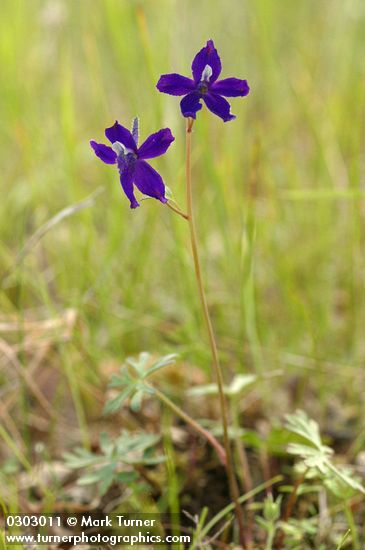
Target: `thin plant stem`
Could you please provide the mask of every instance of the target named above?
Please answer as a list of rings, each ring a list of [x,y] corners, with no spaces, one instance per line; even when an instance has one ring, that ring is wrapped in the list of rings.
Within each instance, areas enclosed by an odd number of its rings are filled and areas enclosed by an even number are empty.
[[[228,430],[228,413],[223,384],[224,384],[222,370],[220,364],[217,346],[206,297],[202,276],[193,208],[193,201],[191,179],[191,136],[194,119],[188,117],[186,127],[186,181],[187,211],[191,243],[195,272],[201,304],[208,333],[213,363],[218,389],[225,448],[227,460],[226,468],[231,497],[235,505],[235,511],[238,525],[240,545],[247,549],[242,509],[238,501],[239,493],[236,477],[234,472],[234,468]]]
[[[277,475],[271,479],[264,482],[256,487],[250,492],[240,496],[238,500],[240,503],[244,503],[269,487],[283,480],[283,475]],[[202,530],[201,534],[201,538],[205,537],[212,529],[219,522],[228,514],[235,508],[235,504],[231,503],[219,512],[206,524]]]
[[[265,550],[272,550],[274,541],[275,531],[275,527],[273,526],[271,526],[268,532],[267,541],[266,540]]]
[[[0,436],[8,446],[11,450],[13,454],[18,460],[29,474],[32,474],[33,470],[31,464],[21,450],[17,446],[5,429],[0,425]],[[54,501],[54,496],[47,486],[40,479],[38,482],[38,487],[43,494],[45,498],[52,502]]]
[[[181,511],[179,495],[179,483],[176,468],[176,459],[174,452],[171,430],[169,429],[171,425],[171,416],[175,414],[166,406],[163,416],[162,414],[162,424],[164,428],[163,446],[166,459],[167,485],[167,500],[170,513],[177,519],[177,521],[173,521],[172,534],[178,536],[181,534],[180,529],[180,519]]]
[[[183,213],[181,210],[176,207],[174,207],[169,201],[165,203],[170,209],[182,217],[186,220],[188,220],[188,218],[187,214]]]
[[[233,417],[233,423],[235,431],[235,444],[241,472],[241,479],[244,491],[248,494],[253,488],[253,483],[246,451],[245,446],[239,434],[239,430],[240,426],[239,422],[238,401],[236,397],[231,397],[231,417]],[[246,530],[247,534],[246,538],[248,546],[252,541],[253,537],[254,513],[250,506],[254,501],[252,497],[248,502],[247,513],[247,528]]]
[[[299,477],[297,479],[295,483],[281,518],[281,521],[285,523],[289,520],[293,511],[297,498],[299,488],[304,481],[308,470],[307,468],[304,473]],[[275,546],[276,550],[280,550],[284,544],[285,534],[281,528],[277,537],[276,544]]]
[[[236,397],[231,397],[231,415],[233,418],[233,423],[235,430],[235,441],[239,463],[241,468],[242,481],[245,492],[251,491],[253,487],[253,483],[246,451],[245,446],[239,434],[239,430],[240,426],[239,422],[238,401]]]
[[[354,518],[351,507],[348,502],[347,504],[346,502],[345,513],[346,517],[349,527],[351,531],[352,546],[353,550],[360,550],[360,544],[356,526]]]
[[[347,529],[349,530],[346,532],[341,540],[338,545],[336,549],[336,550],[340,550],[345,546],[343,546],[345,542],[351,533],[351,529]]]
[[[214,436],[210,432],[205,429],[193,419],[179,407],[175,404],[163,393],[159,390],[153,386],[153,391],[156,396],[164,403],[178,416],[194,429],[197,432],[201,435],[210,443],[217,453],[222,465],[226,466],[227,461],[226,454],[225,450]]]

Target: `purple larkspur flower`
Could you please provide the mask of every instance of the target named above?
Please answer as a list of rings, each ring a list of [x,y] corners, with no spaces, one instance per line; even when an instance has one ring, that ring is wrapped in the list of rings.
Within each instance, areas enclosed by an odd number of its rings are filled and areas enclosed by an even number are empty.
[[[134,195],[134,184],[142,194],[159,200],[163,203],[167,202],[165,195],[165,185],[159,173],[147,163],[146,159],[154,158],[164,154],[170,145],[175,139],[169,128],[162,129],[148,137],[140,147],[138,147],[139,127],[138,118],[134,118],[131,132],[116,121],[112,127],[105,129],[105,134],[112,146],[90,141],[91,146],[98,157],[106,164],[116,164],[120,175],[120,180],[123,190],[130,202],[130,209],[140,206]]]
[[[202,107],[201,100],[203,100],[210,111],[222,118],[224,122],[234,119],[236,117],[230,113],[230,105],[224,97],[231,97],[246,96],[249,92],[249,87],[247,81],[231,77],[217,81],[221,71],[221,61],[214,44],[213,40],[208,40],[207,44],[197,54],[192,63],[192,71],[193,79],[175,73],[162,75],[157,84],[158,91],[173,95],[184,96],[180,103],[182,113],[184,117],[196,118],[196,114]]]

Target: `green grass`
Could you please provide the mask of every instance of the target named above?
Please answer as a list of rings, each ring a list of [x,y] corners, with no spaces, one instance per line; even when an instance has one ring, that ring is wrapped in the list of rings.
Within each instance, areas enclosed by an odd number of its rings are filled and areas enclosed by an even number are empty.
[[[365,322],[364,143],[365,92],[363,66],[365,55],[365,6],[362,0],[335,0],[319,3],[313,0],[232,0],[227,4],[213,0],[79,1],[2,0],[0,24],[0,160],[1,170],[0,235],[0,305],[2,321],[20,323],[16,333],[0,332],[0,337],[16,348],[19,365],[26,370],[37,352],[36,346],[25,352],[22,345],[29,335],[21,329],[28,320],[54,319],[68,309],[75,309],[78,318],[67,342],[56,331],[44,360],[58,375],[55,412],[61,414],[63,395],[71,392],[83,441],[89,441],[87,421],[105,366],[146,349],[159,354],[177,352],[186,360],[186,378],[191,365],[209,373],[210,358],[197,297],[188,244],[188,232],[183,220],[155,201],[145,200],[137,211],[130,211],[119,186],[117,173],[97,160],[88,145],[89,139],[103,140],[103,129],[117,119],[128,127],[134,115],[140,116],[142,138],[164,126],[170,126],[177,139],[166,156],[151,163],[158,168],[180,204],[184,207],[184,122],[178,109],[178,99],[157,93],[155,85],[161,73],[174,71],[189,75],[191,58],[210,36],[215,40],[223,62],[223,75],[247,77],[252,91],[246,100],[232,99],[236,121],[225,124],[202,109],[193,136],[193,176],[199,234],[210,303],[227,380],[236,372],[283,373],[261,385],[258,394],[273,418],[297,406],[305,408],[310,393],[313,416],[325,423],[331,413],[329,401],[340,411],[338,423],[352,422],[360,451],[365,437],[361,435],[365,412],[363,398],[364,326]],[[85,198],[101,186],[105,188],[93,206],[73,214],[50,229],[17,266],[17,256],[32,234],[60,210]],[[18,428],[26,443],[24,460],[32,460],[32,447],[26,431],[32,406],[26,381],[19,379],[23,398],[7,407],[25,420]],[[5,398],[12,389],[7,375],[12,363],[5,353],[0,374]],[[298,384],[294,398],[287,388],[288,379]],[[4,440],[4,456],[12,452]]]
[[[361,66],[365,45],[361,32],[364,14],[361,2],[333,2],[317,12],[314,2],[233,2],[230,10],[208,9],[211,3],[169,2],[141,3],[95,1],[91,11],[87,2],[3,2],[0,57],[4,73],[1,86],[3,197],[1,205],[1,256],[3,269],[11,269],[17,252],[33,232],[60,209],[87,196],[101,184],[106,190],[95,206],[56,226],[18,268],[2,292],[2,309],[5,314],[19,313],[19,309],[42,308],[49,314],[67,307],[75,307],[93,336],[85,342],[96,364],[109,353],[122,357],[141,348],[182,347],[189,353],[205,355],[205,343],[195,334],[200,325],[183,222],[149,200],[137,212],[129,212],[114,172],[94,160],[87,140],[103,138],[103,128],[117,117],[127,125],[135,113],[141,117],[142,137],[162,125],[171,125],[177,140],[167,156],[155,162],[179,201],[183,203],[183,126],[176,99],[158,94],[153,86],[161,72],[175,70],[188,73],[191,56],[206,38],[212,35],[219,46],[226,74],[246,75],[253,91],[247,100],[233,100],[237,121],[224,125],[203,111],[194,135],[194,172],[200,236],[206,251],[204,258],[217,329],[241,367],[249,367],[242,343],[339,361],[356,363],[362,359],[362,199],[362,121],[364,94]]]

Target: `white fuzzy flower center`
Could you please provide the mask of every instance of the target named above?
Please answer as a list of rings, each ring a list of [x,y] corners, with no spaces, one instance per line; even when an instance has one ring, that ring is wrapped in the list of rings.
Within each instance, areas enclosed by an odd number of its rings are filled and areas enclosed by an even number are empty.
[[[129,153],[133,153],[134,155],[134,151],[133,150],[126,147],[121,143],[117,141],[112,144],[112,147],[115,152],[118,156],[123,156],[121,157],[128,155]]]
[[[211,66],[207,64],[204,69],[202,73],[201,80],[207,82],[209,82],[210,78],[212,75],[213,71]]]

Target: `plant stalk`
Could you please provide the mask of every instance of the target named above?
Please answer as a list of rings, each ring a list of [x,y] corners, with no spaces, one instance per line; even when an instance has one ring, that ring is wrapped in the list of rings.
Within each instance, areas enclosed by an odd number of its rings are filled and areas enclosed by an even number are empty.
[[[164,403],[178,416],[185,422],[189,425],[197,432],[201,435],[210,443],[217,453],[219,459],[223,466],[226,466],[227,462],[226,454],[225,450],[214,436],[210,432],[205,429],[181,409],[170,400],[166,395],[157,389],[158,388],[153,387],[153,390],[156,396]]]
[[[250,493],[253,488],[253,483],[251,475],[250,468],[246,451],[245,446],[239,435],[239,421],[238,404],[237,395],[231,399],[231,419],[233,416],[233,424],[236,432],[235,439],[235,443],[238,459],[238,463],[240,464],[241,474],[239,480],[242,481],[243,489],[245,493]],[[246,541],[248,548],[253,541],[254,512],[250,507],[255,500],[252,498],[248,500],[246,520]]]
[[[345,513],[351,533],[352,545],[353,550],[360,550],[360,544],[356,525],[351,507],[347,501],[345,509]]]
[[[308,469],[306,469],[304,473],[299,477],[297,479],[294,485],[293,490],[290,495],[287,503],[281,518],[281,521],[285,523],[288,521],[292,513],[297,499],[298,491],[302,483],[304,482]],[[276,542],[275,547],[276,550],[280,550],[283,546],[285,535],[284,530],[280,529]]]
[[[224,382],[218,352],[215,336],[211,320],[207,301],[202,277],[200,260],[193,208],[193,201],[191,179],[191,136],[194,119],[188,117],[186,127],[186,181],[187,213],[190,232],[190,236],[195,272],[201,304],[208,333],[213,363],[218,389],[222,421],[224,440],[224,445],[227,459],[226,468],[231,498],[235,505],[235,512],[238,525],[240,543],[243,548],[247,548],[242,509],[238,501],[239,493],[236,477],[234,472],[234,468],[228,432],[228,410],[223,386]]]
[[[169,202],[165,203],[170,209],[182,217],[186,220],[188,220],[188,216],[184,213],[178,208],[172,205],[171,202],[167,201]]]

